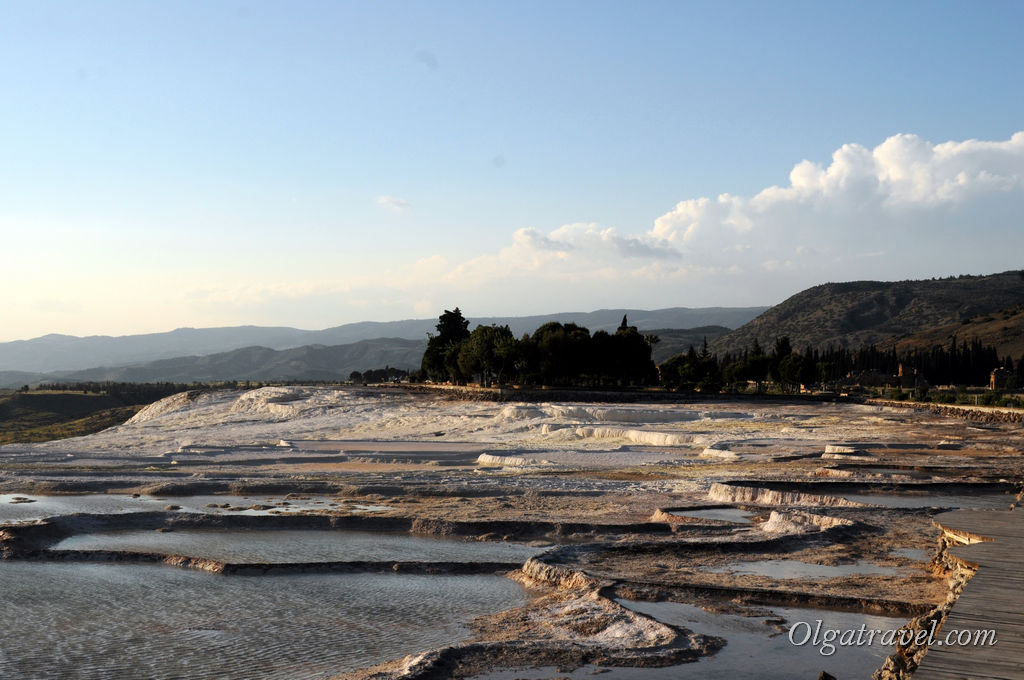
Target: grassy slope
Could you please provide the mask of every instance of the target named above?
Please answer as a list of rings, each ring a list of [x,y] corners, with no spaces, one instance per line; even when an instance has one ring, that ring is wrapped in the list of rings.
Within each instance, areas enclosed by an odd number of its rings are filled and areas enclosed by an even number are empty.
[[[644,334],[650,333],[658,336],[661,340],[653,346],[652,358],[657,365],[678,354],[686,353],[691,345],[699,350],[705,338],[710,342],[731,331],[723,326],[705,326],[691,329],[664,329],[642,330]]]
[[[19,442],[36,442],[85,435],[122,423],[144,407],[140,405],[126,406],[119,400],[104,394],[84,394],[80,392],[27,392],[0,391],[0,445]]]
[[[1019,305],[991,313],[979,315],[961,323],[949,324],[929,329],[918,333],[896,337],[884,343],[883,347],[895,346],[898,352],[914,349],[927,350],[936,345],[947,348],[952,338],[956,338],[957,343],[979,339],[983,344],[995,346],[1000,357],[1011,356],[1016,362],[1024,353],[1024,305]]]
[[[770,348],[777,337],[788,336],[793,347],[800,351],[807,345],[822,347],[829,345],[853,349],[870,344],[880,344],[887,339],[962,322],[973,317],[992,314],[998,310],[1014,306],[1024,301],[1024,272],[1013,271],[987,276],[967,276],[949,279],[890,282],[865,281],[825,284],[804,290],[772,308],[748,324],[714,341],[711,348],[720,354],[725,351],[738,351],[750,346],[755,338],[766,348]]]

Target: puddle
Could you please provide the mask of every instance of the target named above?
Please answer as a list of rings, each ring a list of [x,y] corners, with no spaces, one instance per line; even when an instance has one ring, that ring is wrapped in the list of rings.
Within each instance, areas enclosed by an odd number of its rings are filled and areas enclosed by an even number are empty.
[[[236,563],[268,563],[358,561],[522,562],[544,550],[515,543],[468,541],[385,533],[333,530],[202,530],[191,529],[166,532],[138,530],[116,531],[76,535],[63,540],[54,547],[58,550],[119,550],[131,552],[169,553]]]
[[[892,476],[897,475],[920,480],[929,480],[934,476],[928,473],[911,469],[904,469],[893,467],[855,466],[843,467],[843,469],[882,475],[888,475]]]
[[[310,574],[227,578],[203,572],[144,565],[77,564],[0,561],[5,604],[0,613],[4,644],[0,652],[0,677],[45,679],[82,678],[113,680],[129,677],[159,679],[194,678],[312,680],[468,638],[466,623],[476,616],[523,605],[527,597],[517,584],[500,576],[439,576],[355,574]]]
[[[781,579],[798,578],[832,578],[856,575],[870,575],[874,574],[897,575],[903,571],[899,568],[879,565],[868,562],[838,565],[824,565],[808,563],[796,560],[780,559],[743,562],[734,563],[721,567],[705,570],[710,573],[731,573],[739,575],[758,575]]]
[[[904,557],[913,560],[925,562],[929,562],[931,559],[934,552],[923,549],[909,548],[898,548],[890,551],[890,554]]]
[[[738,523],[750,524],[753,513],[737,508],[707,508],[709,509],[689,510],[675,510],[670,512],[670,514],[681,517],[685,517],[702,519],[723,520]]]
[[[623,605],[664,622],[686,627],[697,632],[724,637],[728,643],[716,654],[696,661],[665,668],[621,668],[605,669],[587,666],[568,673],[552,668],[510,669],[474,676],[474,680],[549,680],[554,677],[581,680],[604,676],[618,680],[813,680],[824,670],[841,680],[866,680],[895,648],[881,646],[876,639],[874,645],[836,647],[835,653],[824,657],[810,642],[800,647],[791,643],[786,631],[780,631],[764,618],[710,613],[688,604],[635,602],[622,600]],[[903,619],[813,609],[773,608],[774,613],[786,619],[785,629],[796,622],[807,622],[813,628],[818,620],[822,620],[822,629],[858,630],[862,624],[868,629],[897,629],[907,622]],[[797,632],[802,636],[802,625]]]
[[[942,507],[972,509],[1007,509],[1016,497],[1012,493],[954,494],[941,492],[921,493],[922,494],[908,493],[897,494],[887,493],[841,493],[836,495],[849,500],[887,507],[902,508]]]
[[[62,515],[77,513],[100,514],[118,514],[162,510],[171,505],[180,507],[179,512],[218,514],[263,515],[316,511],[376,512],[388,510],[388,506],[359,504],[339,501],[329,496],[313,496],[293,499],[282,496],[253,495],[249,496],[203,495],[182,497],[142,495],[136,498],[126,494],[96,494],[45,496],[22,494],[0,494],[0,523],[32,521]],[[235,510],[213,506],[224,504],[243,509]],[[33,502],[18,501],[24,498]]]

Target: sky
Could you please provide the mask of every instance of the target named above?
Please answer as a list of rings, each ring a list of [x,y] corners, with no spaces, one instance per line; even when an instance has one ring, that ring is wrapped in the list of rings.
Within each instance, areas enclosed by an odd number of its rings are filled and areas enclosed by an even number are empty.
[[[514,2],[25,2],[0,1],[0,342],[54,333],[120,335],[178,328],[255,324],[320,329],[354,321],[429,318],[458,305],[469,318],[600,309],[770,305],[819,282],[865,279],[896,280],[1020,269],[1024,247],[1024,3],[1014,2]]]

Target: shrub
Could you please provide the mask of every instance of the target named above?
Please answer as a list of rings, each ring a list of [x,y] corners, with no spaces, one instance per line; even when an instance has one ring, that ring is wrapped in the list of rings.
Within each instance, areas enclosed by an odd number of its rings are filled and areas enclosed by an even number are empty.
[[[987,391],[980,397],[979,404],[987,406],[993,406],[997,404],[1002,397],[1000,393],[992,391]]]

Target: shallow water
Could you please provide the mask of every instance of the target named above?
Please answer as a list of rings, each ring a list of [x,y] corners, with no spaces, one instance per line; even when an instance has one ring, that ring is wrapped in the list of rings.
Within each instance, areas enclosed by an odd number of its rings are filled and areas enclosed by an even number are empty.
[[[923,494],[904,493],[900,494],[843,493],[837,495],[850,500],[887,507],[902,508],[941,507],[973,509],[1006,509],[1015,499],[1015,495],[1010,493],[992,492],[976,494],[954,494],[938,492],[931,492]]]
[[[543,550],[515,543],[468,541],[384,533],[337,530],[210,530],[191,529],[166,532],[135,530],[100,532],[69,537],[55,545],[56,550],[115,550],[179,554],[236,563],[260,562],[265,563],[353,561],[404,561],[521,562]]]
[[[928,550],[913,548],[898,548],[890,551],[890,554],[901,556],[913,560],[927,562],[931,560],[934,550]]]
[[[812,627],[821,619],[823,629],[857,629],[863,624],[869,629],[896,629],[905,624],[906,619],[813,609],[789,608],[772,608],[776,615],[785,619],[784,632],[777,631],[762,618],[707,613],[695,606],[675,603],[622,602],[632,609],[653,616],[663,622],[684,626],[703,633],[717,635],[727,639],[728,643],[716,656],[677,668],[676,678],[695,677],[710,679],[767,678],[815,678],[824,669],[841,680],[869,678],[894,648],[880,645],[837,647],[834,654],[826,656],[810,643],[797,647],[789,640],[788,631],[795,622],[808,622]],[[798,641],[802,636],[802,626],[798,630]]]
[[[732,522],[750,524],[753,513],[737,508],[708,508],[710,509],[692,510],[677,510],[669,513],[676,516],[702,519],[723,520]]]
[[[250,496],[204,495],[181,497],[142,495],[136,498],[126,494],[95,494],[46,496],[27,494],[0,494],[0,523],[19,521],[30,521],[75,513],[102,514],[117,514],[164,510],[167,505],[181,506],[179,512],[219,514],[264,515],[310,511],[343,510],[351,512],[373,512],[389,509],[385,506],[376,506],[342,502],[326,496],[313,496],[287,500],[282,496],[254,495]],[[238,510],[208,506],[225,504],[244,509]],[[28,503],[14,503],[15,498],[27,498],[33,501]],[[274,506],[267,509],[251,509],[255,505]]]
[[[929,479],[932,475],[928,473],[912,469],[895,467],[877,466],[851,466],[845,469],[853,470],[859,472],[865,472],[884,475],[899,475],[922,479]]]
[[[739,562],[708,570],[713,573],[726,573],[759,575],[782,579],[793,578],[832,578],[864,574],[879,574],[892,575],[899,574],[902,570],[898,568],[879,565],[866,562],[838,565],[822,565],[787,559],[767,560]]]
[[[822,629],[857,630],[863,624],[869,629],[897,629],[906,623],[906,619],[881,617],[813,609],[773,608],[774,613],[788,620],[781,631],[764,618],[710,613],[692,605],[665,602],[659,603],[637,602],[622,600],[623,605],[667,623],[678,625],[700,633],[724,637],[728,643],[716,654],[694,662],[663,668],[614,668],[603,677],[626,680],[812,680],[824,669],[840,680],[866,680],[895,647],[882,647],[876,640],[874,645],[837,647],[834,654],[825,657],[809,642],[801,647],[790,643],[787,630],[795,622],[808,622],[813,629],[818,619],[822,620]],[[592,679],[602,669],[586,666],[571,672],[560,672],[553,668],[500,670],[473,677],[477,680],[549,679],[555,677],[577,680]],[[799,642],[804,633],[801,625],[795,637]]]
[[[223,575],[151,565],[78,564],[0,561],[0,584],[5,602],[0,611],[0,678],[73,678],[95,680],[134,678],[315,679],[464,639],[468,634],[465,624],[475,616],[521,605],[527,600],[520,586],[499,576],[437,576],[357,574],[310,574],[248,577]]]

